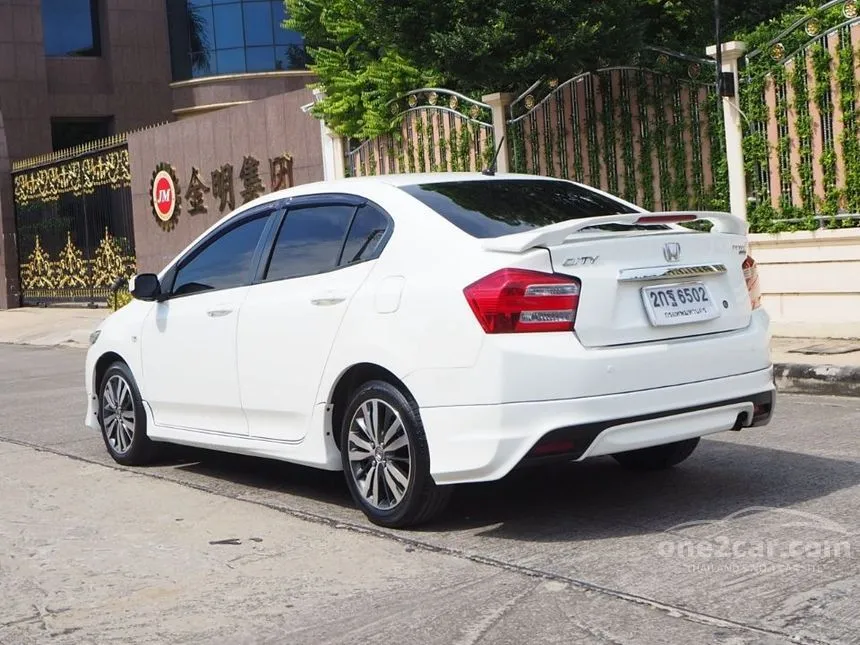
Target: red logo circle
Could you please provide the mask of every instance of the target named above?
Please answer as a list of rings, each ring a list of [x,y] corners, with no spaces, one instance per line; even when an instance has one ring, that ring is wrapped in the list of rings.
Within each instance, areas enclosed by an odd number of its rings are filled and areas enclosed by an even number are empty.
[[[165,223],[173,217],[177,204],[177,198],[175,184],[169,172],[161,169],[156,175],[152,184],[152,201],[156,216]]]
[[[172,183],[167,177],[160,177],[155,187],[156,197],[156,206],[162,215],[167,215],[172,207],[174,200],[174,192]]]

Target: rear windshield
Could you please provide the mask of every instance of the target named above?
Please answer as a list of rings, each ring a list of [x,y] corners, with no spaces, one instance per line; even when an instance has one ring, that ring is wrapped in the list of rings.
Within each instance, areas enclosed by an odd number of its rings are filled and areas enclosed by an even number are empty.
[[[571,183],[562,181],[521,179],[523,180],[490,180],[445,182],[402,186],[403,190],[440,214],[463,231],[477,238],[491,238],[515,233],[569,220],[598,216],[637,212],[622,203]]]

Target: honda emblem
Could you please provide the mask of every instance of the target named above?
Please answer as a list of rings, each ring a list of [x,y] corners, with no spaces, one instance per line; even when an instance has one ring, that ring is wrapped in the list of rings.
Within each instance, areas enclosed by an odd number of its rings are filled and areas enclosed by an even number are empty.
[[[665,243],[663,250],[664,259],[668,262],[679,262],[681,255],[681,248],[679,243],[675,242]]]

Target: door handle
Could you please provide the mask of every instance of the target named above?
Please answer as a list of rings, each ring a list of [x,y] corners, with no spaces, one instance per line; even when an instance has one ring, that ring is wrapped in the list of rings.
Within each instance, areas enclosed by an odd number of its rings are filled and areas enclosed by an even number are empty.
[[[207,315],[212,318],[216,318],[226,316],[233,312],[231,309],[218,309],[216,310],[211,310],[207,311]]]
[[[338,304],[342,302],[347,298],[344,297],[340,297],[333,295],[328,295],[324,297],[316,298],[311,300],[311,304],[318,306],[329,306]]]

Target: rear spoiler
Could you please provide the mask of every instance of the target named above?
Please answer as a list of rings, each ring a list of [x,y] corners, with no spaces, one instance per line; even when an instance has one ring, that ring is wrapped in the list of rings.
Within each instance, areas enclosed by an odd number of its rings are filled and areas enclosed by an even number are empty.
[[[595,217],[566,221],[519,233],[483,240],[482,246],[485,250],[515,253],[520,253],[532,248],[558,245],[563,243],[571,236],[584,230],[608,224],[675,224],[701,220],[711,221],[713,225],[712,232],[746,236],[747,232],[747,223],[739,217],[723,212],[691,211],[666,211],[664,212],[646,212]]]

